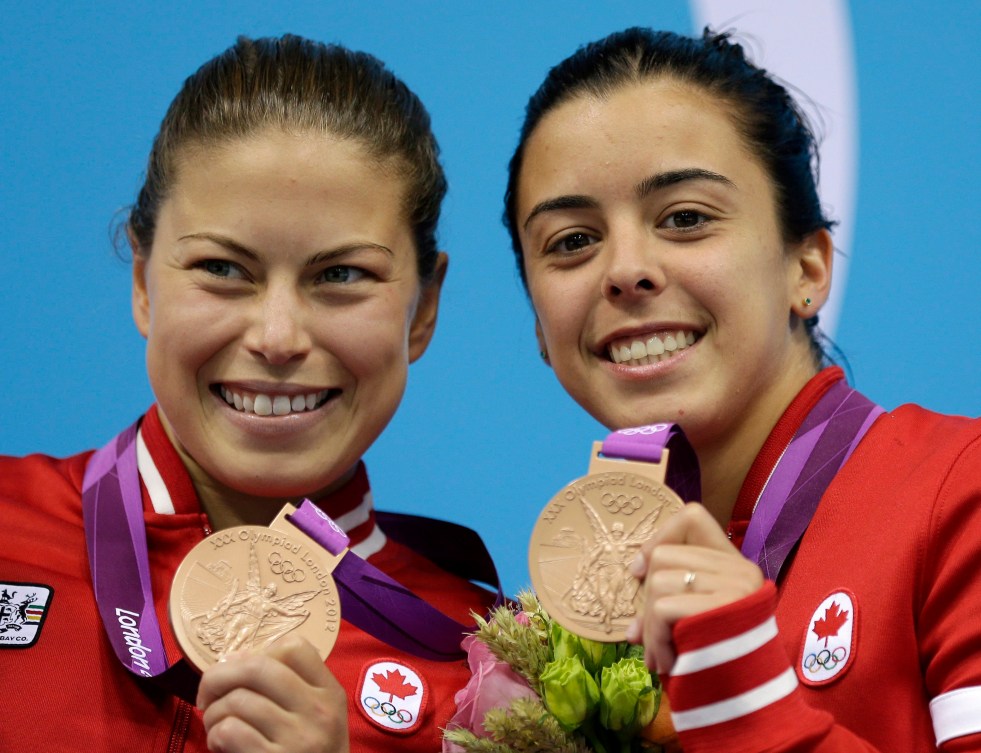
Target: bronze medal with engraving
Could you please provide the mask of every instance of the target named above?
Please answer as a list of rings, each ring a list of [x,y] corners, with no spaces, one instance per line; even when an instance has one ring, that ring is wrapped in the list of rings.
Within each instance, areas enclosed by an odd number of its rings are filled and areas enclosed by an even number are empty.
[[[628,571],[628,567],[645,541],[671,516],[683,508],[682,499],[663,482],[668,453],[665,449],[660,464],[606,459],[599,456],[601,444],[596,442],[593,449],[588,475],[572,482],[555,495],[540,515],[533,529],[529,550],[529,565],[532,584],[539,599],[551,617],[567,630],[583,637],[605,642],[625,641],[626,629],[638,614],[641,598],[639,583]]]
[[[194,547],[178,568],[171,590],[169,606],[170,620],[176,637],[188,660],[201,671],[233,651],[264,649],[290,633],[304,636],[326,658],[335,643],[340,625],[340,599],[331,573],[342,555],[332,555],[286,519],[296,508],[287,504],[268,528],[257,526],[241,526],[218,531]]]

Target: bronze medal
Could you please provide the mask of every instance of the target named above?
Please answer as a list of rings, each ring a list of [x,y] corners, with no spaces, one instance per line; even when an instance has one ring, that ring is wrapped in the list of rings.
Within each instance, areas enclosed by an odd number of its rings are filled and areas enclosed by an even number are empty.
[[[664,521],[684,507],[681,498],[663,482],[668,453],[666,449],[659,464],[599,458],[599,442],[594,446],[588,475],[572,482],[555,495],[540,515],[533,529],[529,550],[529,564],[532,584],[540,601],[552,618],[569,631],[583,637],[605,642],[625,641],[626,629],[638,614],[641,596],[638,582],[627,570],[641,546]]]
[[[269,528],[258,526],[240,526],[216,532],[194,547],[178,568],[171,588],[169,614],[174,633],[188,660],[200,671],[236,650],[262,650],[292,632],[307,638],[325,659],[335,643],[340,625],[340,599],[331,573],[340,557],[332,555],[285,519],[296,508],[287,504]]]

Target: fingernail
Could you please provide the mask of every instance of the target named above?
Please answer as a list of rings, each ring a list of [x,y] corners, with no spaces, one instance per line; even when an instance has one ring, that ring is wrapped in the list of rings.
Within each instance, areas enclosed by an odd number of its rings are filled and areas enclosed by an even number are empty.
[[[625,636],[627,641],[634,644],[638,643],[640,639],[640,632],[641,632],[639,620],[634,619],[627,628]]]
[[[630,564],[629,569],[630,574],[639,579],[644,575],[646,568],[646,564],[642,554],[638,553]]]

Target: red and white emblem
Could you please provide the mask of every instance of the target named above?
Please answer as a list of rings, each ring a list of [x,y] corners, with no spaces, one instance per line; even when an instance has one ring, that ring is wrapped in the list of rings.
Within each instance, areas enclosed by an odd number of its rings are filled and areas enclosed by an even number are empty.
[[[807,627],[797,673],[802,682],[812,686],[825,684],[842,675],[853,662],[857,636],[857,599],[850,591],[838,590],[826,597],[814,612]]]
[[[420,721],[425,713],[428,700],[428,689],[420,674],[408,664],[392,659],[375,659],[368,663],[362,671],[358,692],[360,710],[375,725],[387,731],[403,734],[413,733],[420,728]]]

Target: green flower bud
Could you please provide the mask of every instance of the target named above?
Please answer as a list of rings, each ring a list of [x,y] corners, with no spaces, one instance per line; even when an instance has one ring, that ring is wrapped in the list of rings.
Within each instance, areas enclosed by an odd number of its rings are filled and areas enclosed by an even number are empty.
[[[659,703],[659,694],[655,693],[650,672],[641,660],[634,658],[626,658],[603,669],[601,677],[599,722],[606,728],[617,732],[622,740],[632,737],[649,724],[656,714]]]
[[[553,621],[550,627],[550,639],[554,660],[569,658],[577,658],[582,662],[589,673],[595,674],[603,667],[613,663],[617,658],[618,644],[612,643],[604,643],[580,637],[562,628],[558,623]]]
[[[594,712],[599,701],[599,690],[594,679],[577,658],[567,657],[547,663],[540,676],[543,699],[547,708],[568,731],[575,729]]]

